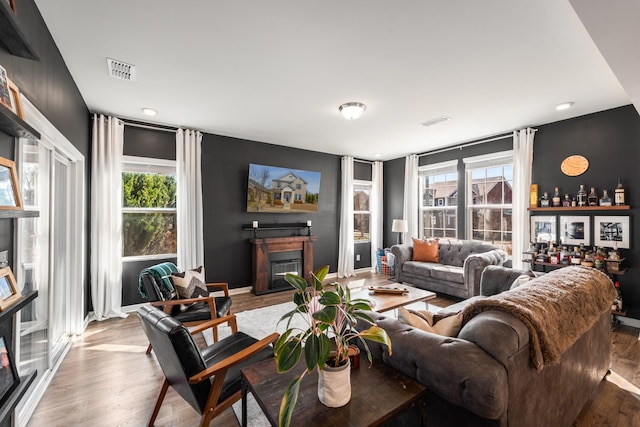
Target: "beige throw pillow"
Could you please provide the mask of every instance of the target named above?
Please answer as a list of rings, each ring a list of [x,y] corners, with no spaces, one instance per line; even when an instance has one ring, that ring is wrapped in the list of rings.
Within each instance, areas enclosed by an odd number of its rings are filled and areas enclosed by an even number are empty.
[[[209,291],[205,284],[203,265],[195,269],[179,273],[172,273],[171,279],[180,298],[196,298],[209,295]]]
[[[444,318],[434,323],[433,321],[434,313],[426,310],[409,310],[404,307],[400,307],[398,310],[398,319],[404,323],[421,330],[439,335],[453,337],[457,336],[462,326],[462,312]]]

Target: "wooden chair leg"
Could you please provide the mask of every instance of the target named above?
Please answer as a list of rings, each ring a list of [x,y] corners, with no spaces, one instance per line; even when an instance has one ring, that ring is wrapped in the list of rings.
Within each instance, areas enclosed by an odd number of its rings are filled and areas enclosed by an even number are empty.
[[[228,323],[233,333],[237,333],[238,331],[237,323],[237,319],[235,317],[228,322]]]
[[[147,355],[151,353],[152,349],[152,345],[150,343],[147,348],[146,353]]]
[[[153,427],[161,406],[164,398],[168,389],[169,385],[168,381],[165,379],[163,382],[160,393],[157,400],[152,414],[148,424],[148,427]]]
[[[213,339],[214,343],[217,342],[218,342],[218,330],[217,326],[213,326],[215,327],[212,327]]]

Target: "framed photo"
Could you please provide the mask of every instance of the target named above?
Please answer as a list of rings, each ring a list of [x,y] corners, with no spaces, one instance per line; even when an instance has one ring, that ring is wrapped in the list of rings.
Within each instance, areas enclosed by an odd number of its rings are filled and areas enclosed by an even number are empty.
[[[560,216],[560,231],[559,229],[560,240],[563,244],[572,245],[591,245],[590,228],[590,216]]]
[[[20,97],[20,93],[18,87],[10,80],[8,80],[8,85],[10,97],[11,105],[11,109],[20,119],[24,119],[24,115]]]
[[[604,247],[630,249],[630,225],[629,216],[596,216],[594,219],[594,245]]]
[[[18,184],[16,169],[14,162],[8,159],[0,157],[0,210],[22,210],[22,204],[21,193]]]
[[[20,299],[21,295],[19,290],[16,285],[15,277],[13,275],[10,267],[5,267],[0,269],[0,311],[3,311],[8,308],[13,304]]]
[[[20,381],[17,370],[13,360],[12,353],[7,341],[3,335],[0,338],[0,403],[4,403],[8,397],[18,385]]]
[[[10,109],[11,109],[11,101],[8,80],[7,74],[5,69],[0,65],[0,104],[1,104]]]
[[[556,224],[557,220],[556,216],[531,216],[531,242],[557,242]]]

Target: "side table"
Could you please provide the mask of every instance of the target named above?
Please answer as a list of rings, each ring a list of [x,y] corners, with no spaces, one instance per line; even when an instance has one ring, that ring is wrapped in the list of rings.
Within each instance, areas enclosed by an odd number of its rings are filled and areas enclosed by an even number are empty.
[[[351,371],[352,398],[348,404],[340,408],[328,408],[319,401],[317,394],[317,371],[307,374],[301,383],[298,399],[290,425],[309,427],[335,425],[358,427],[373,426],[394,426],[399,418],[426,420],[425,400],[420,398],[426,395],[426,387],[377,359],[370,368],[365,357],[361,362],[360,367]],[[290,381],[298,375],[304,367],[304,361],[290,371],[281,374],[277,373],[275,361],[271,359],[263,361],[242,369],[242,425],[246,427],[247,402],[247,392],[251,392],[272,426],[277,426],[279,409],[283,394]]]

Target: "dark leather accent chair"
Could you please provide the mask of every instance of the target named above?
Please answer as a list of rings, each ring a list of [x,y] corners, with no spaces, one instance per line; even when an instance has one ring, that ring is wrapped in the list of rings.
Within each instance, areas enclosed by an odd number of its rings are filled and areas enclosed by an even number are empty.
[[[229,320],[225,317],[235,317],[234,315],[218,318],[202,324],[190,331],[181,323],[167,313],[146,305],[139,308],[137,312],[146,335],[154,348],[155,354],[165,377],[148,426],[153,426],[167,391],[170,386],[197,411],[202,415],[200,426],[209,426],[212,419],[224,411],[241,398],[241,379],[240,372],[242,368],[273,356],[272,344],[280,337],[276,332],[260,340],[251,337],[242,332],[237,332],[202,349],[198,348],[191,335]]]
[[[223,317],[231,314],[232,299],[229,297],[228,283],[211,283],[205,284],[210,291],[222,290],[223,296],[180,299],[175,290],[169,291],[161,281],[166,279],[154,274],[154,268],[161,264],[146,269],[141,272],[139,279],[139,287],[142,295],[147,298],[151,305],[171,315],[177,320],[188,327],[197,325],[210,320]],[[234,333],[238,331],[235,317],[230,317],[228,323]],[[218,341],[218,330],[216,326],[212,330],[214,342]],[[173,263],[163,263],[162,265],[170,267],[172,271],[179,271]],[[151,343],[147,350],[147,354],[151,353],[152,347]]]

